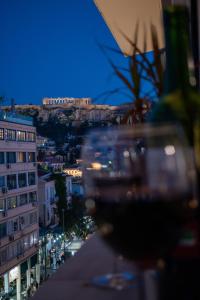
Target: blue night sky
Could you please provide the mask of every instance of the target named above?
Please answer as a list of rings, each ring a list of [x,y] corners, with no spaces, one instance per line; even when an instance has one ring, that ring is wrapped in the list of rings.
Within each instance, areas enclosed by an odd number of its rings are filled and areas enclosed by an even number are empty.
[[[92,0],[0,0],[0,39],[1,43],[0,52],[0,95],[6,96],[6,99],[14,98],[17,104],[29,103],[40,104],[43,97],[90,97],[95,98],[102,93],[119,87],[123,85],[113,74],[113,71],[106,58],[99,48],[97,42],[113,47],[118,48],[109,30],[103,20]],[[107,103],[118,104],[128,100],[125,96],[117,94],[106,100],[103,98],[99,99],[97,103]],[[122,55],[113,56],[111,52],[111,57],[115,64],[121,66],[128,60]]]

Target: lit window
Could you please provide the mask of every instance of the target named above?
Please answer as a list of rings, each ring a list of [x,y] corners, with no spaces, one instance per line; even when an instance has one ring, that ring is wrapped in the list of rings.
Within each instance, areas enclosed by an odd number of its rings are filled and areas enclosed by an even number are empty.
[[[35,140],[35,133],[33,132],[27,132],[27,141],[32,142],[36,141]]]
[[[4,129],[2,128],[0,128],[0,140],[4,140]]]
[[[28,152],[28,162],[35,162],[36,161],[35,157],[36,158],[35,152]]]
[[[18,152],[17,155],[17,162],[26,162],[26,152]]]
[[[8,209],[12,209],[17,207],[17,198],[18,197],[15,196],[7,198],[7,207]]]
[[[26,141],[26,133],[27,132],[18,130],[17,133],[17,140],[20,141]]]

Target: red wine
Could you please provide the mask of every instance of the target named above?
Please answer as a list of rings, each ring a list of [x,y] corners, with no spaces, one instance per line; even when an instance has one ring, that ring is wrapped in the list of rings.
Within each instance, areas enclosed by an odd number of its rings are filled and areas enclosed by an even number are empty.
[[[95,209],[92,214],[99,228],[104,240],[115,250],[126,258],[131,259],[156,258],[161,257],[169,253],[176,245],[182,234],[183,227],[189,216],[186,206],[186,202],[183,198],[179,199],[173,198],[171,199],[163,198],[163,196],[151,198],[143,195],[143,197],[131,195],[127,193],[130,182],[123,183],[119,180],[114,179],[110,180],[99,179],[95,183],[100,195],[95,197]]]

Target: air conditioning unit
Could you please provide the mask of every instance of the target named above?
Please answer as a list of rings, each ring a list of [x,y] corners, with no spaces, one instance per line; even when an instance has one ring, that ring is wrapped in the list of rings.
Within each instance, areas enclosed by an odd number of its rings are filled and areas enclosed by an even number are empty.
[[[11,168],[11,164],[6,164],[6,166],[9,170]]]
[[[7,193],[8,190],[7,187],[2,187],[1,189],[2,193]]]
[[[14,241],[14,235],[9,235],[9,241]]]

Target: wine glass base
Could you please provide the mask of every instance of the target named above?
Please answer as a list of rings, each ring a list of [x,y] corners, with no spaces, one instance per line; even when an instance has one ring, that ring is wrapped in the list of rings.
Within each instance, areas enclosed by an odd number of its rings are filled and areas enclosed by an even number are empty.
[[[96,277],[92,279],[92,284],[100,288],[108,288],[112,289],[119,290],[119,291],[127,288],[132,287],[136,284],[136,277],[133,273],[129,272],[122,272],[120,273],[111,273],[99,276]]]

